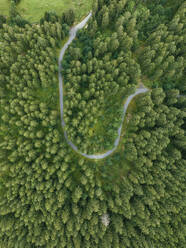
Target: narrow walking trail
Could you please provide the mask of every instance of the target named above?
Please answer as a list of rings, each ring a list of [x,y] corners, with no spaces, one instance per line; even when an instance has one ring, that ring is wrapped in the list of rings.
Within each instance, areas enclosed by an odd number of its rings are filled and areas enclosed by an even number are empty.
[[[108,156],[113,153],[116,149],[119,143],[122,128],[124,120],[128,106],[134,97],[139,94],[144,93],[148,91],[148,89],[142,86],[141,86],[137,89],[136,89],[135,93],[130,95],[127,99],[123,107],[122,119],[120,127],[118,129],[118,135],[114,143],[114,145],[113,149],[109,150],[106,152],[102,154],[85,154],[78,150],[77,146],[76,146],[69,140],[66,132],[64,128],[65,124],[63,116],[64,103],[63,90],[63,81],[61,73],[62,68],[61,63],[63,59],[66,50],[70,44],[76,36],[77,31],[85,26],[92,14],[93,13],[89,13],[89,14],[82,22],[71,28],[69,35],[69,39],[68,40],[62,48],[60,52],[60,55],[58,61],[59,70],[58,74],[59,82],[59,86],[60,104],[61,122],[64,133],[65,138],[67,142],[71,147],[73,150],[85,157],[91,159],[102,159]]]

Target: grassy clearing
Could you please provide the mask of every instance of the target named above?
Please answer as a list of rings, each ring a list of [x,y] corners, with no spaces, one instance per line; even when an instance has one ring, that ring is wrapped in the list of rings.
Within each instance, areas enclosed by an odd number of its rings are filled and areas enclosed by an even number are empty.
[[[0,0],[0,15],[8,16],[9,12],[10,1],[8,0]]]
[[[17,7],[20,14],[27,20],[31,22],[38,22],[43,15],[44,15],[45,11],[54,11],[59,15],[60,15],[65,11],[71,8],[72,9],[74,10],[76,16],[76,20],[78,20],[83,16],[87,14],[91,9],[92,4],[93,0],[59,0],[61,1],[55,0],[51,1],[43,0],[37,1],[39,0],[21,0]],[[9,1],[7,0],[0,0],[1,1]]]
[[[133,113],[135,112],[137,106],[136,105],[136,98],[140,97],[139,96],[139,95],[132,100],[127,109],[126,115],[123,123],[120,140],[119,144],[115,152],[114,151],[110,158],[109,158],[105,158],[102,162],[104,164],[102,165],[107,167],[107,172],[112,182],[119,183],[127,174],[131,169],[132,167],[131,163],[128,162],[125,157],[125,149],[124,145],[123,140],[127,138],[128,133],[130,132],[130,128],[129,123]],[[109,165],[109,159],[112,161]]]

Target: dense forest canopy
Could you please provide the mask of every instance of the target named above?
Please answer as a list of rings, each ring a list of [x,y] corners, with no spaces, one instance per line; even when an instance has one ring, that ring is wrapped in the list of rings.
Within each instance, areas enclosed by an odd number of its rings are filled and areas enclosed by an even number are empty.
[[[88,27],[88,30],[82,30],[79,34],[78,40],[76,40],[70,48],[63,63],[63,72],[65,80],[65,88],[67,92],[65,96],[65,108],[64,119],[66,124],[66,129],[69,139],[80,148],[82,152],[89,153],[102,152],[112,147],[117,133],[117,129],[121,121],[122,103],[126,96],[130,95],[133,91],[135,86],[147,82],[152,87],[157,87],[161,86],[165,89],[170,89],[175,87],[185,92],[184,66],[185,62],[184,41],[185,29],[184,25],[185,19],[185,3],[179,8],[171,21],[167,24],[163,23],[157,26],[143,43],[140,39],[140,28],[143,24],[145,30],[144,21],[148,19],[145,13],[150,13],[142,7],[140,2],[134,6],[132,1],[111,1],[106,4],[95,1],[93,8],[93,17]],[[142,8],[144,15],[141,15]],[[116,6],[115,12],[113,6]]]
[[[17,1],[11,1],[10,17],[0,16],[0,248],[40,248],[90,248],[94,247],[103,248],[186,248],[186,135],[186,85],[185,80],[186,2],[182,0],[174,1],[95,0],[92,9],[92,16],[87,26],[78,33],[77,37],[67,49],[62,65],[62,73],[64,80],[64,115],[68,137],[81,151],[91,153],[100,153],[111,148],[116,135],[116,131],[121,122],[121,110],[126,98],[142,83],[150,90],[136,97],[129,106],[118,149],[110,156],[102,160],[89,160],[74,152],[67,143],[61,126],[58,87],[58,62],[59,50],[63,45],[75,20],[75,13],[70,9],[59,16],[54,12],[46,12],[38,23],[32,24],[22,18],[16,7]]]

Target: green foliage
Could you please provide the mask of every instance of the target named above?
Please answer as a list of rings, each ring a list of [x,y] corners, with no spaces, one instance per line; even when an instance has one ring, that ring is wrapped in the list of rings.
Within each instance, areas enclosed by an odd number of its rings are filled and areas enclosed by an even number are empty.
[[[12,13],[12,23],[1,17],[0,42],[0,212],[0,247],[53,248],[87,247],[104,248],[130,247],[186,248],[185,208],[186,140],[185,134],[186,126],[186,99],[184,95],[185,87],[183,64],[185,64],[184,22],[185,5],[180,6],[174,17],[165,18],[169,23],[158,25],[153,32],[145,30],[143,21],[148,18],[149,2],[143,1],[138,2],[122,0],[94,0],[93,17],[86,30],[79,32],[78,37],[66,52],[63,74],[65,82],[65,120],[69,137],[83,149],[98,152],[111,147],[116,131],[121,121],[121,107],[126,96],[131,94],[138,82],[150,82],[154,89],[137,97],[129,107],[119,148],[110,156],[101,161],[87,160],[73,151],[66,142],[60,122],[60,118],[57,74],[58,70],[57,52],[65,36],[68,32],[68,28],[54,12],[46,13],[40,24],[22,25],[13,21],[18,17]],[[146,42],[142,43],[138,40],[139,32],[144,27],[144,34],[151,32]],[[110,224],[106,227],[101,218],[105,215],[109,217]],[[140,66],[143,73],[141,78]],[[181,95],[178,88],[182,90]]]
[[[62,19],[62,23],[66,23],[70,26],[74,23],[75,19],[75,14],[73,10],[74,9],[69,9],[69,10],[64,13],[63,12]]]
[[[15,4],[17,4],[22,0],[11,0],[15,2]]]
[[[137,16],[137,24],[139,32],[139,38],[142,40],[146,40],[153,31],[161,24],[165,24],[169,23],[174,16],[176,12],[179,8],[185,1],[183,0],[179,0],[175,2],[171,0],[157,0],[155,1],[147,0],[145,1],[138,1],[136,10]]]
[[[6,18],[2,15],[0,15],[0,28],[4,27],[3,26],[3,23],[6,23]]]
[[[175,86],[181,90],[181,91],[185,91],[185,85],[183,83],[185,76],[185,51],[184,47],[185,25],[185,1],[180,7],[171,21],[167,25],[163,24],[159,25],[150,35],[147,40],[146,45],[140,54],[139,57],[143,72],[149,79],[156,82],[160,82],[159,85],[166,89],[174,88]]]
[[[90,22],[87,28],[89,31],[80,31],[78,35],[78,39],[73,42],[72,46],[68,49],[62,66],[63,70],[65,89],[66,93],[64,98],[64,120],[66,124],[66,129],[68,137],[82,152],[89,153],[100,153],[111,148],[113,146],[121,120],[122,106],[124,99],[134,91],[135,86],[139,81],[141,74],[140,66],[138,65],[133,57],[132,52],[136,45],[134,41],[137,35],[136,26],[136,19],[131,17],[130,12],[125,12],[124,17],[119,15],[113,17],[112,10],[109,5],[102,5],[99,1],[100,7],[99,13],[94,13],[95,17]],[[125,1],[121,1],[118,5],[118,13],[122,13],[125,9]],[[109,25],[112,21],[115,25]],[[97,7],[94,5],[95,11]]]

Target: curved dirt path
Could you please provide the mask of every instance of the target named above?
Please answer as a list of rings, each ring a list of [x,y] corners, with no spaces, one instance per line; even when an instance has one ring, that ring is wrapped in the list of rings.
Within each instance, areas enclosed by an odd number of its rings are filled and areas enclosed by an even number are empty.
[[[102,159],[108,156],[115,151],[119,143],[123,123],[124,119],[128,106],[133,98],[137,95],[148,91],[148,89],[142,86],[141,86],[137,89],[136,89],[135,93],[129,96],[126,101],[123,107],[122,120],[120,127],[118,129],[118,135],[114,143],[114,148],[102,154],[86,154],[79,151],[78,149],[68,138],[66,131],[64,130],[65,124],[63,117],[63,110],[64,106],[63,101],[64,101],[63,94],[63,81],[61,73],[61,69],[62,69],[61,63],[62,61],[66,50],[75,37],[78,30],[83,28],[91,16],[91,12],[82,22],[71,28],[69,35],[69,39],[68,40],[62,48],[60,52],[60,55],[58,61],[59,70],[58,74],[59,82],[59,87],[60,103],[61,123],[64,131],[64,135],[67,142],[71,147],[73,150],[85,157],[91,159]]]

